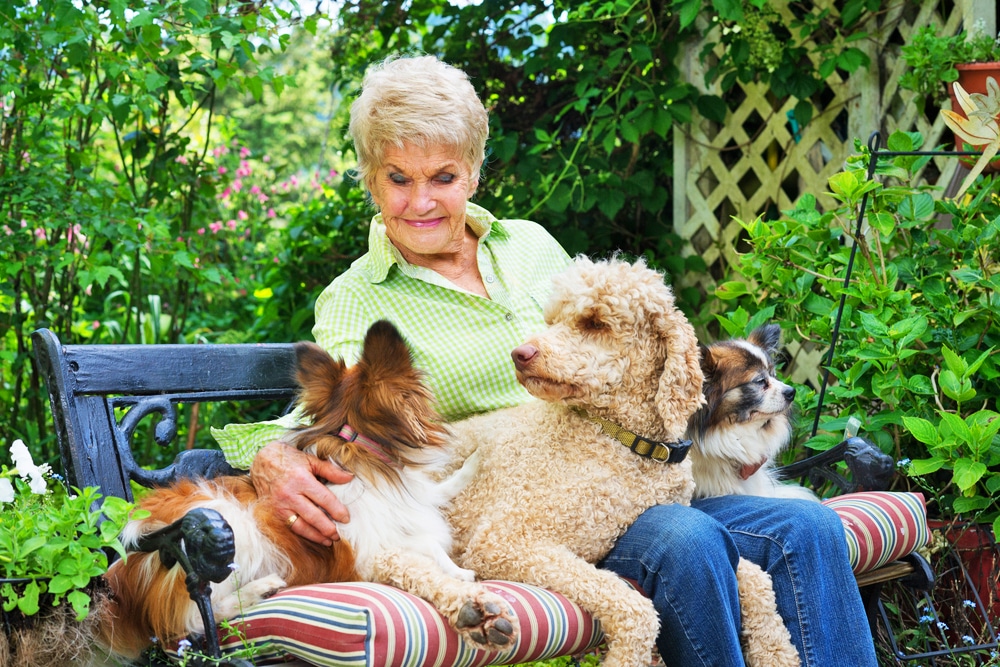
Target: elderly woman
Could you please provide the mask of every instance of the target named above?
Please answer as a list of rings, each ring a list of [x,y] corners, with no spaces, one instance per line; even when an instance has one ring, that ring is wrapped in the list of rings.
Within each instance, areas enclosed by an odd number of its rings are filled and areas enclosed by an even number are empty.
[[[501,220],[469,201],[478,187],[488,129],[487,113],[465,74],[433,57],[394,58],[371,68],[352,107],[350,128],[358,158],[358,172],[378,211],[371,224],[368,252],[328,286],[316,303],[315,340],[335,356],[356,360],[368,325],[381,318],[391,319],[406,337],[446,419],[451,420],[528,401],[530,396],[517,382],[509,354],[527,335],[544,327],[542,311],[552,277],[569,263],[569,256],[543,228],[525,220]],[[621,538],[601,566],[637,581],[653,600],[663,622],[657,646],[667,665],[742,665],[736,563],[740,555],[760,564],[773,578],[779,610],[806,665],[859,667],[876,663],[865,615],[848,561],[841,522],[833,512],[816,503],[732,496],[697,501],[693,506],[657,506],[645,512]],[[289,529],[310,540],[329,544],[338,537],[335,521],[350,521],[345,508],[322,482],[343,483],[350,473],[286,445],[280,439],[289,422],[230,426],[215,435],[233,465],[250,468],[255,486],[288,521]],[[847,635],[856,642],[834,641]]]

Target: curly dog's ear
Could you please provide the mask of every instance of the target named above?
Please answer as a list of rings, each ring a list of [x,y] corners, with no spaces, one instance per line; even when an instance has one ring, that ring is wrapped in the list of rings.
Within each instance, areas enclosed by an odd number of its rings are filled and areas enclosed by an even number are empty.
[[[655,399],[657,410],[672,437],[682,437],[685,432],[689,419],[704,402],[702,387],[704,379],[700,361],[701,351],[692,326],[681,312],[675,308],[671,296],[669,306],[656,317],[655,324],[658,333],[664,338],[666,353],[663,372],[660,377]]]

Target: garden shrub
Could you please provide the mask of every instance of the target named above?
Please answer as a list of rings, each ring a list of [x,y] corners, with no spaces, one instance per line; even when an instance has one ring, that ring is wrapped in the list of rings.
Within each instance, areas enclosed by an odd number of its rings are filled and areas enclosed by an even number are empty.
[[[929,188],[912,185],[912,174],[930,158],[925,156],[900,156],[880,161],[873,181],[867,178],[868,149],[861,150],[829,184],[839,207],[820,212],[813,196],[805,195],[778,220],[741,221],[751,250],[740,256],[740,271],[746,280],[723,283],[717,294],[745,311],[772,317],[785,331],[824,347],[830,341],[841,297],[846,301],[819,432],[804,445],[822,450],[838,442],[849,417],[859,418],[868,438],[902,463],[906,483],[926,489],[942,515],[961,514],[996,523],[1000,509],[1000,419],[995,411],[1000,390],[1000,338],[996,326],[1000,311],[1000,200],[992,177],[984,178],[960,201],[934,197]],[[918,134],[895,133],[889,140],[889,151],[913,151],[922,143]],[[862,237],[854,235],[857,212],[866,192],[869,200]],[[845,269],[853,243],[859,244],[850,285],[844,288]],[[809,391],[803,405],[805,415],[815,408],[818,394]],[[735,329],[734,318],[719,318],[721,326]]]

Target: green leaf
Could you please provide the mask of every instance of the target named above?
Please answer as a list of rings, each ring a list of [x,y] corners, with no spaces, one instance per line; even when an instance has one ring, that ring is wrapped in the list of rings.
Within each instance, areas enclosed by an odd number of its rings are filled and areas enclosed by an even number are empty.
[[[969,426],[960,416],[953,413],[943,412],[939,411],[942,420],[950,429],[952,434],[963,444],[967,444],[973,442],[973,437]]]
[[[956,376],[961,377],[965,374],[968,369],[967,363],[950,348],[946,344],[940,349],[946,365],[947,369],[953,372]]]
[[[932,446],[938,446],[941,442],[941,438],[935,425],[929,421],[923,418],[908,416],[903,416],[903,423],[906,428],[916,439],[925,444]]]
[[[924,476],[936,472],[944,467],[948,460],[937,456],[931,457],[933,458],[912,460],[909,465],[907,471],[909,475],[916,476]]]
[[[727,281],[717,287],[715,293],[716,297],[725,300],[732,300],[748,294],[748,288],[745,282],[737,281]]]
[[[889,336],[889,329],[881,320],[867,312],[860,312],[861,323],[866,332],[874,338],[883,338]]]
[[[76,613],[76,621],[82,621],[88,616],[90,609],[91,597],[82,590],[73,590],[65,596]]]
[[[907,196],[903,198],[898,207],[898,213],[907,220],[914,221],[920,221],[928,219],[934,212],[934,197],[928,193],[915,193]]]
[[[973,488],[987,471],[987,466],[980,462],[965,458],[961,458],[954,462],[953,471],[953,478],[955,482],[963,492]]]
[[[713,95],[704,95],[699,97],[696,103],[696,107],[699,113],[708,120],[720,123],[724,123],[728,112],[728,108],[725,103],[720,97]]]
[[[39,604],[40,590],[39,584],[35,581],[31,581],[25,585],[24,590],[17,602],[17,607],[25,616],[32,616],[38,613],[40,608]]]
[[[991,503],[991,499],[984,496],[974,496],[972,497],[957,497],[953,499],[952,507],[955,513],[962,514],[973,512],[987,508]]]

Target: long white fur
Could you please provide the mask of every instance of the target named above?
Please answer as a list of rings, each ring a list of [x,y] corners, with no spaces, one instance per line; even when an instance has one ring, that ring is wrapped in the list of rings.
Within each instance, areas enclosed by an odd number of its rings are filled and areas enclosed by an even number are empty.
[[[372,580],[377,556],[388,551],[400,551],[423,554],[431,558],[450,576],[466,581],[475,581],[475,572],[458,567],[451,558],[452,532],[441,511],[468,483],[477,469],[479,458],[471,455],[461,468],[443,481],[435,481],[434,476],[447,464],[447,457],[438,451],[423,449],[410,456],[418,465],[407,465],[400,470],[401,485],[385,484],[374,485],[358,476],[346,484],[331,485],[331,489],[347,507],[351,518],[349,523],[337,523],[339,535],[350,544],[355,555],[357,571],[364,580]]]
[[[740,423],[735,418],[712,420],[716,422],[700,438],[696,429],[689,429],[688,437],[696,442],[692,450],[692,472],[696,484],[695,497],[701,498],[728,495],[741,495],[818,500],[813,492],[800,485],[779,480],[775,467],[775,458],[788,444],[791,434],[789,414],[792,405],[783,398],[783,391],[789,387],[772,375],[769,380],[769,386],[756,410],[761,417]],[[771,359],[765,350],[748,340],[737,339],[727,342],[745,350],[759,359],[764,366],[771,366]],[[760,468],[745,480],[739,475],[739,468],[744,465],[752,466],[762,462]],[[716,410],[727,411],[733,402],[723,399]],[[728,370],[741,373],[746,369],[728,369],[719,366],[715,372],[723,375]]]

